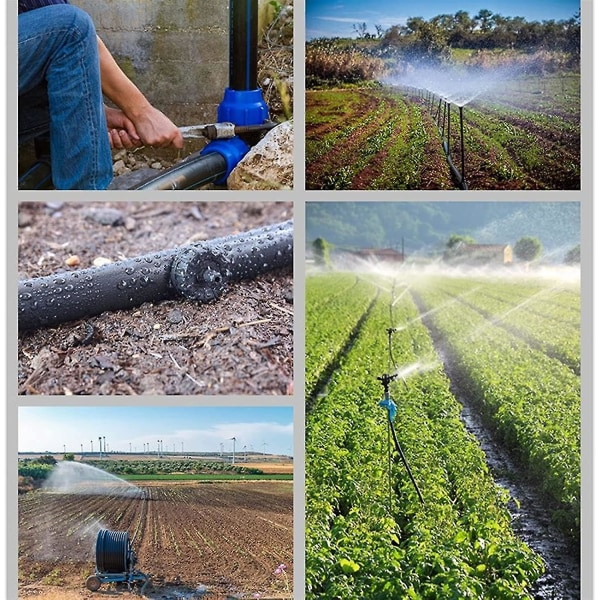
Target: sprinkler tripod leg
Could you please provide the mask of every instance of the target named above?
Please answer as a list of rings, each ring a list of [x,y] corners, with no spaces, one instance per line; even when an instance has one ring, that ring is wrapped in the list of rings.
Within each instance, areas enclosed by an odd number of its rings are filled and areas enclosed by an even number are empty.
[[[150,582],[150,577],[148,576],[146,576],[146,578],[143,584],[140,589],[140,595],[144,595],[146,588]]]

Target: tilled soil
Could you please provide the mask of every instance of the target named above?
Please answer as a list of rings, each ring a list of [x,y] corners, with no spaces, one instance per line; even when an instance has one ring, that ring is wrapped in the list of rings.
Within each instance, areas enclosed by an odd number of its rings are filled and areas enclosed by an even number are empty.
[[[94,572],[96,535],[99,529],[104,528],[114,531],[127,531],[138,560],[136,568],[151,579],[144,596],[150,598],[205,598],[213,600],[234,596],[250,598],[258,592],[261,598],[282,597],[293,580],[293,505],[292,482],[252,482],[185,483],[177,482],[146,482],[141,486],[146,498],[52,493],[43,490],[26,494],[19,499],[19,597],[51,598],[52,586],[64,593],[63,597],[84,598],[110,596],[129,597],[123,589],[117,590],[114,585],[103,584],[99,592],[92,594],[84,589],[86,578]],[[274,572],[281,563],[286,565],[285,576]]]
[[[469,189],[519,190],[530,189],[580,189],[580,168],[579,129],[576,123],[566,123],[554,125],[542,124],[506,112],[499,116],[484,106],[468,105],[465,114],[464,144],[465,178]],[[329,138],[333,140],[326,152],[306,164],[306,189],[327,189],[333,186],[337,189],[409,189],[409,184],[397,182],[388,187],[377,178],[394,167],[386,148],[391,143],[396,143],[402,132],[396,128],[380,152],[370,154],[367,142],[382,132],[385,123],[378,114],[390,116],[395,111],[406,112],[406,105],[392,99],[378,98],[379,90],[361,90],[365,102],[347,114],[343,123],[328,114],[330,106],[324,102],[318,123],[306,123],[306,141],[318,142]],[[412,100],[420,105],[428,140],[423,159],[418,166],[420,178],[419,189],[428,190],[457,188],[447,163],[436,121],[435,110],[430,114],[427,102],[416,97]],[[461,137],[454,124],[450,141],[452,162],[457,170],[461,172]],[[486,116],[486,123],[496,123],[500,117],[504,126],[513,133],[508,141],[502,139],[501,135],[485,129],[478,122]],[[344,138],[331,138],[332,133],[350,125],[358,127]],[[318,101],[313,93],[306,96],[307,106],[315,108]],[[342,177],[350,165],[357,171],[348,181]],[[375,115],[367,124],[366,117],[371,114]],[[359,162],[366,164],[362,169],[357,167]]]
[[[21,333],[18,340],[18,390],[20,394],[174,395],[224,394],[281,395],[293,393],[293,276],[291,266],[231,286],[216,302],[205,304],[176,299],[144,304],[134,309],[111,312],[54,327]],[[292,219],[292,202],[179,202],[115,202],[21,203],[19,207],[19,239],[18,258],[19,280],[90,267],[102,260],[116,261],[182,245],[193,241],[208,240]]]

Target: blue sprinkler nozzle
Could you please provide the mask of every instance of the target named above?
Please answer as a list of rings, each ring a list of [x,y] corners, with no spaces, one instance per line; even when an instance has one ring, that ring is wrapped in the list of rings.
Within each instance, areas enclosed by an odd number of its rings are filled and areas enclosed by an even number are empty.
[[[383,408],[387,409],[389,421],[392,422],[394,421],[397,411],[397,407],[393,400],[389,398],[385,398],[380,401],[378,405]]]

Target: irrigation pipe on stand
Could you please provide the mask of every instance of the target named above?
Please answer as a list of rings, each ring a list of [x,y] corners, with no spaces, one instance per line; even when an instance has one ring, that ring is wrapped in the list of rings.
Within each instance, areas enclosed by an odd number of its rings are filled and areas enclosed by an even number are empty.
[[[99,267],[61,273],[18,282],[18,326],[21,331],[51,326],[104,312],[131,308],[147,302],[155,302],[171,298],[183,297],[205,303],[218,299],[231,283],[245,279],[250,279],[274,269],[291,266],[293,262],[293,221],[289,221],[252,230],[244,233],[191,244],[174,249],[157,252]]]
[[[399,442],[397,436],[393,423],[397,410],[396,405],[390,396],[389,389],[390,382],[396,378],[396,375],[389,375],[385,374],[380,377],[376,378],[381,382],[384,387],[384,399],[379,402],[379,406],[385,408],[388,412],[388,425],[394,441],[394,445],[404,465],[421,503],[424,504],[424,500],[416,481],[413,475],[409,464],[406,458]]]
[[[384,388],[384,398],[377,404],[388,411],[388,449],[390,433],[393,439],[395,448],[400,456],[421,503],[424,504],[424,500],[402,448],[399,442],[394,426],[394,421],[397,411],[397,406],[391,398],[389,387],[390,383],[397,378],[397,374],[384,374],[377,378],[381,383]],[[393,356],[392,345],[392,338],[395,328],[389,327],[386,331],[388,335],[388,344],[389,362],[397,370],[398,368]],[[391,506],[391,466],[388,470],[388,475],[390,483],[390,508]],[[393,321],[392,316],[392,309],[393,303],[390,303],[390,321]],[[395,286],[395,282],[392,291],[392,295],[394,294]],[[388,456],[389,464],[392,458]],[[403,379],[405,386],[407,387],[406,381]]]

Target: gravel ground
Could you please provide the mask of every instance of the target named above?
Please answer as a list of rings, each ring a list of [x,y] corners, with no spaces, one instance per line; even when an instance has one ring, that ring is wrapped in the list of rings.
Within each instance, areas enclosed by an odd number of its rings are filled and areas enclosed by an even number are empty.
[[[291,267],[235,284],[216,303],[204,304],[178,299],[144,304],[134,309],[111,312],[50,328],[20,333],[18,341],[18,389],[20,394],[169,395],[227,394],[286,395],[293,393],[293,276]],[[268,202],[119,202],[21,203],[19,207],[19,280],[90,267],[104,260],[116,261],[201,240],[208,240],[292,219],[292,203]]]

